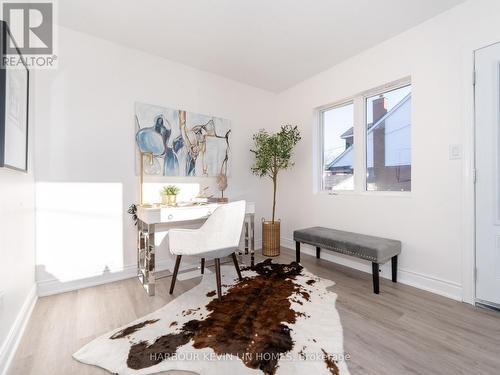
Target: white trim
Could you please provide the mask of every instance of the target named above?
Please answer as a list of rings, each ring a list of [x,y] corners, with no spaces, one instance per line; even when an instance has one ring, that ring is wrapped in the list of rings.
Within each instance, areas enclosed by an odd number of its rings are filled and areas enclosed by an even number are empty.
[[[137,264],[124,266],[122,270],[111,272],[104,274],[101,272],[96,272],[94,276],[90,276],[82,279],[73,280],[65,282],[59,280],[55,278],[46,280],[37,281],[37,286],[38,296],[42,297],[76,290],[100,285],[136,277],[137,275]],[[163,271],[168,269],[168,262],[165,260],[156,262],[156,271]]]
[[[462,196],[463,203],[462,226],[462,275],[463,301],[470,304],[474,304],[475,298],[475,187],[474,176],[475,162],[475,88],[474,83],[475,61],[475,50],[466,49],[464,53],[464,68],[463,72],[465,85],[462,105],[463,111],[463,175],[462,179],[463,183]]]
[[[123,266],[125,267],[121,270],[104,274],[102,272],[97,272],[92,276],[81,279],[63,282],[55,278],[46,280],[37,281],[37,292],[40,297],[72,291],[118,281],[126,279],[137,277],[137,264]],[[159,260],[156,265],[156,271],[163,271],[167,270],[173,266],[173,263],[166,260]],[[261,249],[262,239],[255,239],[255,249]]]
[[[321,107],[316,109],[317,111],[318,117],[316,121],[315,127],[317,127],[318,147],[313,150],[319,150],[318,163],[314,168],[318,170],[318,175],[319,179],[316,183],[319,188],[316,192],[327,192],[332,191],[325,189],[323,176],[324,172],[324,113],[328,111],[337,109],[352,105],[353,111],[353,138],[354,136],[355,123],[354,121],[355,101],[355,97],[337,102],[333,104]],[[355,178],[355,170],[353,164],[353,178]],[[342,154],[348,151],[346,149]],[[355,191],[353,190],[347,190],[350,191]],[[341,156],[339,155],[337,158]]]
[[[0,375],[6,375],[23,335],[32,312],[37,300],[36,285],[33,285],[26,298],[9,332],[0,349]]]
[[[376,195],[382,193],[386,196],[399,195],[403,194],[410,195],[411,191],[400,192],[398,191],[376,191],[368,190],[366,181],[367,161],[366,153],[367,139],[367,125],[366,102],[368,98],[384,93],[392,91],[408,86],[412,86],[412,80],[410,75],[405,77],[391,82],[359,93],[339,101],[329,104],[317,107],[313,111],[313,193],[316,194],[328,193],[332,195],[346,195],[353,194]],[[324,187],[323,173],[324,163],[324,133],[323,112],[342,107],[348,105],[353,105],[353,135],[356,147],[353,147],[353,166],[354,190],[339,190],[333,189],[327,191]],[[403,102],[402,100],[383,117],[389,117]],[[411,138],[412,146],[411,151],[413,157],[413,127],[411,130],[412,140]]]
[[[355,99],[354,118],[354,127],[353,131],[354,137],[354,142],[358,146],[354,147],[353,164],[355,173],[354,182],[354,193],[360,194],[369,193],[366,188],[367,170],[366,156],[367,152],[366,148],[367,144],[366,127],[366,106],[364,97],[360,94],[358,94]]]
[[[354,99],[360,94],[356,95],[350,96],[349,97],[324,105],[315,108],[315,111],[320,112],[328,111],[328,110],[337,108],[342,107],[349,104],[353,104]]]
[[[322,191],[315,193],[319,195],[342,196],[358,196],[383,197],[406,198],[412,198],[412,191],[360,191],[362,192],[354,191],[340,190],[330,191],[324,190],[326,191]]]
[[[416,272],[399,268],[398,271],[398,282],[411,286],[458,301],[462,301],[462,286],[458,283],[442,279]],[[329,261],[358,270],[364,272],[371,274],[371,265],[366,262],[331,252],[327,251],[323,251],[321,255],[322,259]],[[391,269],[390,262],[380,266],[381,271],[380,276],[387,279],[391,279]],[[306,244],[301,244],[301,252],[315,257],[315,248]],[[281,246],[291,249],[295,247],[295,243],[292,239],[281,238]]]
[[[476,113],[475,92],[476,68],[475,64],[476,52],[489,47],[499,44],[500,41],[488,41],[480,45],[464,47],[463,52],[464,67],[463,72],[465,78],[465,83],[462,107],[464,111],[463,131],[464,137],[463,153],[464,157],[463,170],[463,192],[462,196],[463,202],[462,236],[464,245],[462,249],[462,272],[463,294],[463,301],[473,305],[477,302],[476,295],[476,203],[475,178],[476,130]]]
[[[500,43],[499,41],[489,40],[467,45],[462,48],[462,59],[464,82],[462,101],[460,108],[463,108],[463,160],[463,191],[462,196],[463,204],[462,227],[462,271],[463,301],[470,304],[475,305],[476,293],[475,269],[476,265],[475,222],[475,185],[474,181],[475,163],[475,152],[476,148],[475,139],[475,87],[474,83],[475,63],[475,55],[477,51],[491,46]]]
[[[103,273],[101,272],[89,277],[82,279],[73,280],[65,282],[59,280],[55,278],[51,279],[37,281],[37,292],[40,297],[72,291],[80,289],[131,278],[137,276],[137,264],[132,265],[123,266],[123,269],[115,272]]]
[[[314,109],[312,119],[312,136],[313,136],[311,144],[312,148],[311,151],[313,156],[312,159],[313,183],[313,194],[316,194],[322,192],[323,181],[322,156],[322,152],[323,142],[321,132],[322,126],[321,124],[322,118],[320,109]]]
[[[365,100],[371,97],[376,96],[388,92],[393,91],[406,86],[412,85],[411,75],[402,78],[380,86],[362,92],[357,95],[362,96],[364,100]],[[365,127],[366,125],[366,117],[365,119]]]

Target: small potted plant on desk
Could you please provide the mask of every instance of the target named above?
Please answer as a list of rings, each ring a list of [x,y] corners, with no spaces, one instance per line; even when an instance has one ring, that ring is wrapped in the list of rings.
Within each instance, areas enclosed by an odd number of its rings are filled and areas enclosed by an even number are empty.
[[[252,137],[255,143],[255,149],[250,151],[255,154],[255,162],[251,169],[254,174],[260,177],[270,177],[273,183],[273,196],[272,217],[271,221],[263,219],[262,226],[262,234],[263,238],[262,253],[265,256],[278,256],[280,253],[280,221],[275,219],[277,184],[277,178],[280,170],[284,170],[290,167],[294,164],[291,160],[293,149],[301,138],[297,126],[286,125],[281,127],[280,131],[276,133],[269,133],[265,130],[261,130]]]
[[[162,203],[169,206],[175,206],[177,202],[176,203],[176,198],[180,191],[180,190],[177,186],[173,185],[168,185],[163,188],[161,192],[162,198]]]

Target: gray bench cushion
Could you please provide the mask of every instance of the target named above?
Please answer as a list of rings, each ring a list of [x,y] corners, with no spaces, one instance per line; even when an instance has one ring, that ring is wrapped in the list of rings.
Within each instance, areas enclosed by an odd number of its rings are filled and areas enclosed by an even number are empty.
[[[368,260],[375,263],[384,263],[394,256],[401,253],[401,242],[396,240],[388,239],[332,229],[321,227],[313,227],[294,231],[294,240],[300,242],[352,256]]]

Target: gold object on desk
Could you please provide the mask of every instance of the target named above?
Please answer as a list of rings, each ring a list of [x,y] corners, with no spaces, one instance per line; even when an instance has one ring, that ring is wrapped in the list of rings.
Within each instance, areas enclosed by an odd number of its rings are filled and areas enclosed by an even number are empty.
[[[162,195],[162,203],[163,205],[172,206],[176,206],[177,204],[177,195],[164,195],[166,194]]]

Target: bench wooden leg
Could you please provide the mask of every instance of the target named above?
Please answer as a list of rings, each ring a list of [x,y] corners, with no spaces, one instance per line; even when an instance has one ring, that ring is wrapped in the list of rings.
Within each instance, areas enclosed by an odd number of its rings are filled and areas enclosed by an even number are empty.
[[[397,255],[391,258],[392,274],[392,282],[396,283],[397,281],[397,275],[398,261],[398,257]]]
[[[321,251],[320,247],[316,247],[316,258],[319,259],[320,259],[320,251]]]
[[[205,258],[201,258],[201,274],[204,274],[205,262]]]
[[[377,263],[372,262],[372,268],[373,286],[374,292],[375,294],[379,294],[379,264]]]
[[[296,262],[299,263],[300,263],[300,242],[296,241]]]

